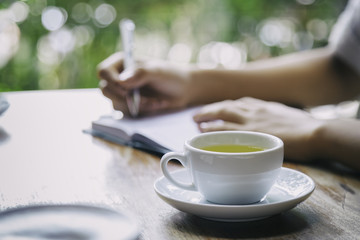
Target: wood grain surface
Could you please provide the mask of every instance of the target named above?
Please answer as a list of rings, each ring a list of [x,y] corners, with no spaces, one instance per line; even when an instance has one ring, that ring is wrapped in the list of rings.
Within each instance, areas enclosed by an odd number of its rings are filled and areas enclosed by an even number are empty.
[[[7,112],[0,119],[0,211],[31,205],[62,203],[101,204],[133,215],[137,220],[141,230],[139,239],[318,239],[360,239],[360,174],[332,163],[304,164],[285,162],[283,166],[303,172],[312,178],[316,184],[316,189],[308,199],[293,209],[278,215],[263,220],[233,223],[212,221],[178,211],[161,200],[155,193],[153,187],[154,181],[161,176],[158,157],[131,148],[110,143],[83,133],[82,130],[90,127],[91,122],[103,114],[111,114],[112,104],[102,96],[98,89],[78,90],[36,91],[6,93],[5,95],[11,105]],[[172,164],[171,168],[178,169],[180,165]]]

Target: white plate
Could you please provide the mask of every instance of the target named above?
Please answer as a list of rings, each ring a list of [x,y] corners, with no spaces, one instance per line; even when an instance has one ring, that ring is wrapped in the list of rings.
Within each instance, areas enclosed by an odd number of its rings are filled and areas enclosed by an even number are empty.
[[[308,198],[315,189],[315,183],[310,177],[298,171],[287,168],[282,168],[279,176],[276,182],[269,192],[264,200],[258,203],[246,205],[222,205],[216,204],[206,201],[200,193],[181,189],[173,185],[163,176],[156,180],[154,184],[155,191],[160,198],[178,210],[199,216],[205,218],[220,221],[248,221],[260,219],[272,216],[293,208],[298,204]],[[190,182],[190,177],[187,170],[183,169],[172,172],[174,177],[184,182]]]
[[[85,205],[40,205],[17,208],[0,213],[0,239],[23,240],[37,239],[42,240],[49,239],[90,240],[90,239],[125,240],[136,239],[139,234],[138,227],[134,219],[128,215],[107,208]]]

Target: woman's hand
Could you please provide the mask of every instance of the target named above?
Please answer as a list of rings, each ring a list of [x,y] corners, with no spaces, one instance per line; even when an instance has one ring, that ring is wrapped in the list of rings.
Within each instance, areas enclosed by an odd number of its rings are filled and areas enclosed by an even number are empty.
[[[188,71],[172,65],[167,62],[159,61],[137,61],[134,73],[125,79],[120,79],[119,75],[123,70],[123,58],[122,53],[118,52],[110,56],[98,65],[98,78],[101,80],[99,84],[104,95],[112,101],[114,109],[119,110],[126,114],[130,113],[126,103],[126,97],[133,89],[138,88],[141,94],[140,111],[140,115],[152,114],[164,111],[183,108],[189,104],[190,84],[190,79]]]
[[[316,131],[321,126],[322,121],[314,118],[305,111],[289,107],[279,103],[269,102],[247,97],[234,101],[229,100],[208,105],[204,107],[194,116],[194,120],[198,123],[200,131],[204,132],[228,130],[242,130],[255,131],[267,133],[280,137],[284,141],[285,149],[285,156],[290,159],[295,160],[310,160],[314,158],[314,154],[312,141],[312,137]]]

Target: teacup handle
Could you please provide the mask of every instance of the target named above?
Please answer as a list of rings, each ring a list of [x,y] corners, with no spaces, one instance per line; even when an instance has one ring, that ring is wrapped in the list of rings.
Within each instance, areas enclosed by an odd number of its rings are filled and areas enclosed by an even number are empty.
[[[188,164],[187,163],[187,159],[183,153],[173,152],[169,152],[162,156],[160,163],[161,169],[164,175],[170,182],[176,186],[186,190],[196,191],[197,190],[194,184],[195,183],[188,184],[175,180],[172,176],[167,167],[169,161],[172,160],[178,160],[186,169]]]

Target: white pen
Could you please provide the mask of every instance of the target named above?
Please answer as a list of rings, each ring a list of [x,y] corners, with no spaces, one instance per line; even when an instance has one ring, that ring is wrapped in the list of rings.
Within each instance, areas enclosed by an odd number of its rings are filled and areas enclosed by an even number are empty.
[[[129,19],[121,19],[119,26],[121,34],[123,50],[124,52],[124,70],[120,75],[120,79],[125,79],[133,75],[135,66],[134,55],[133,57],[134,41],[134,37],[135,25],[133,21]],[[140,97],[140,93],[138,89],[134,89],[127,95],[126,99],[129,110],[132,117],[136,117],[139,113]]]

